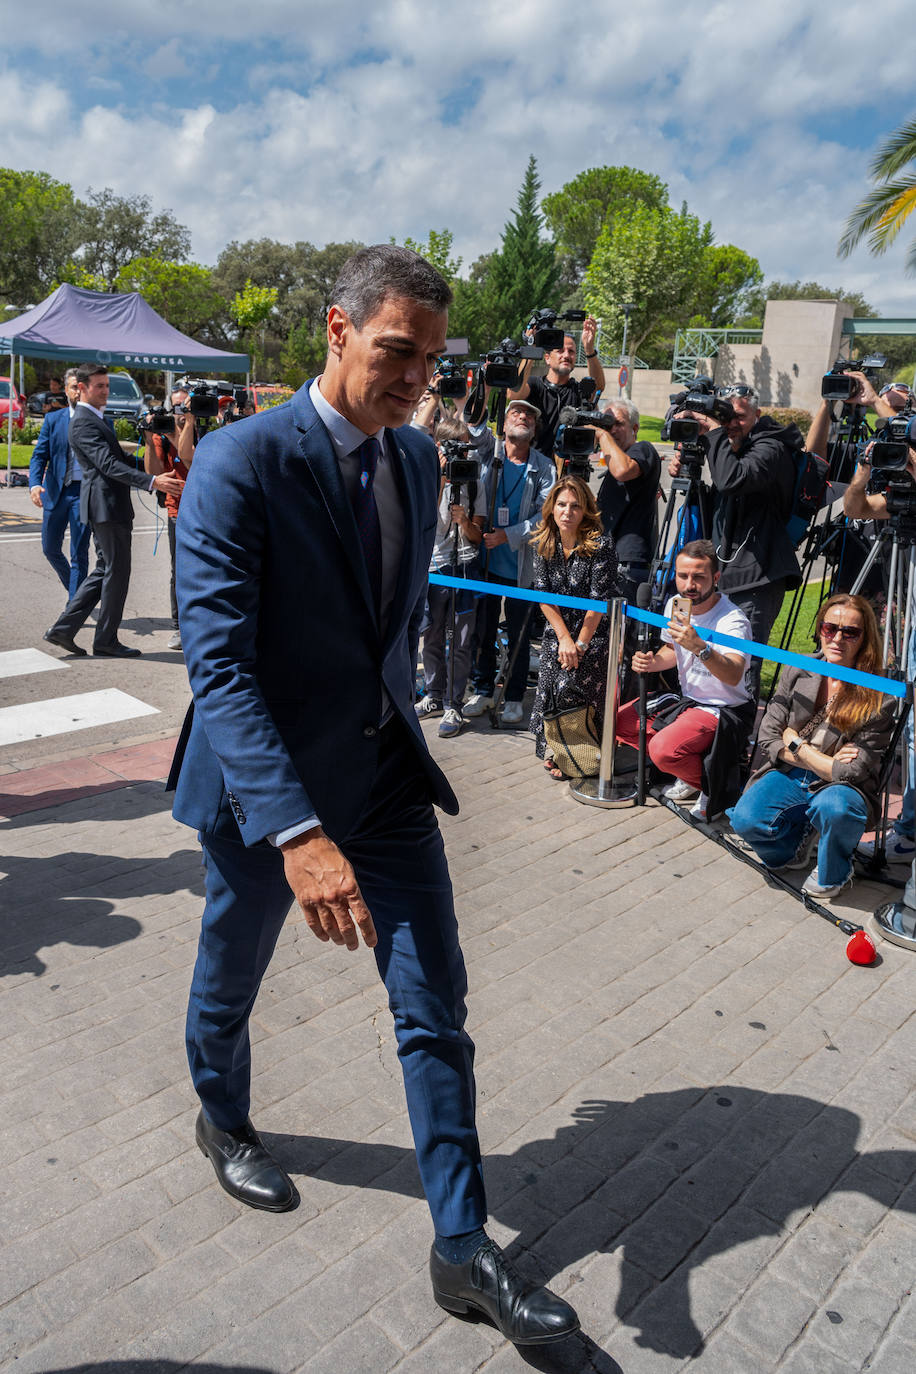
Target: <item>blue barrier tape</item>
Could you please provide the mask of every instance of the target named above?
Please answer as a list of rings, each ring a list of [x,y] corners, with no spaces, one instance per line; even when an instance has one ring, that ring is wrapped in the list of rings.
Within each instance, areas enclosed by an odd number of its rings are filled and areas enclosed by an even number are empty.
[[[747,641],[716,631],[695,627],[698,635],[705,640],[768,660],[790,665],[836,680],[841,680],[903,699],[908,696],[907,684],[899,680],[826,663],[812,656],[802,655],[752,641]],[[607,613],[606,603],[589,599],[548,594],[541,591],[454,577],[442,574],[430,574],[429,581],[434,584],[480,594],[497,595],[530,602]],[[665,628],[668,623],[664,616],[626,604],[627,618]]]

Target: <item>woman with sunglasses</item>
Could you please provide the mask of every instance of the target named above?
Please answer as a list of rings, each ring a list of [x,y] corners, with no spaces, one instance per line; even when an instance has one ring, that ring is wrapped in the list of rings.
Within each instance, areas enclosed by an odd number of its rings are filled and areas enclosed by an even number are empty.
[[[803,884],[802,891],[820,900],[837,896],[853,881],[852,855],[865,829],[874,826],[878,808],[878,785],[884,755],[894,730],[895,701],[879,692],[795,667],[786,667],[760,727],[759,742],[767,762],[753,774],[736,806],[728,813],[735,832],[750,844],[765,865],[774,869],[806,868],[817,845],[817,864]],[[816,628],[821,657],[829,664],[876,674],[881,672],[882,652],[879,630],[871,607],[861,596],[839,593],[827,599],[818,610]]]

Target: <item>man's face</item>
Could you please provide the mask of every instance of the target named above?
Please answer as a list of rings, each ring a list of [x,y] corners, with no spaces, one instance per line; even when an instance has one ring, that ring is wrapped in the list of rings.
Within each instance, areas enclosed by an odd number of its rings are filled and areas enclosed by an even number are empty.
[[[688,599],[696,606],[708,600],[716,590],[717,577],[713,572],[708,559],[679,555],[676,560],[676,584],[678,593]]]
[[[109,393],[109,376],[105,373],[91,375],[87,384],[79,384],[80,399],[98,410],[103,410],[106,406]]]
[[[432,311],[415,302],[401,297],[388,297],[359,331],[342,308],[332,304],[328,318],[329,349],[339,362],[333,376],[333,404],[361,431],[371,434],[383,426],[400,427],[408,422],[446,346],[447,312]]]
[[[759,417],[759,409],[756,402],[748,397],[729,397],[730,402],[734,409],[734,417],[725,427],[730,441],[735,448],[739,447],[747,437],[754,424]]]
[[[621,449],[627,451],[636,440],[637,430],[630,422],[623,407],[610,405],[607,412],[614,417],[615,423],[612,436]]]
[[[517,443],[532,443],[536,427],[536,417],[534,413],[519,405],[511,405],[506,409],[505,422],[505,436]]]
[[[70,376],[65,383],[65,391],[70,406],[75,406],[78,402],[80,398],[79,393],[79,387],[77,382],[75,376]]]
[[[53,394],[59,394],[62,390],[60,381],[56,378],[52,378],[49,383],[49,391]]]
[[[549,370],[557,373],[562,380],[567,380],[576,364],[576,343],[572,336],[567,335],[561,348],[549,351],[545,355],[545,361]]]

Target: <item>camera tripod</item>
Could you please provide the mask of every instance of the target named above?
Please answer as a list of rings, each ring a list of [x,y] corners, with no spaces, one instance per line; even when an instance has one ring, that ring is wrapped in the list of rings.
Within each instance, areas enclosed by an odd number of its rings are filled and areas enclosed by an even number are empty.
[[[672,479],[670,492],[666,502],[666,508],[650,567],[650,582],[653,588],[652,609],[659,612],[663,607],[673,572],[673,556],[690,537],[689,522],[693,511],[698,519],[700,532],[697,537],[708,538],[711,525],[709,511],[711,490],[700,478],[701,464],[693,459],[682,460],[687,471]]]

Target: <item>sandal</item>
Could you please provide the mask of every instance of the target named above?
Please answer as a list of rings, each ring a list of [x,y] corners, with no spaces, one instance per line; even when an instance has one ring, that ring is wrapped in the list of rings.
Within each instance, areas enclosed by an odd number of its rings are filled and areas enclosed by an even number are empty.
[[[564,776],[561,769],[556,764],[555,760],[551,757],[543,759],[543,767],[548,773],[550,777],[556,780],[562,780]]]

